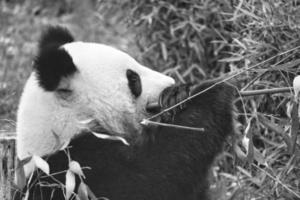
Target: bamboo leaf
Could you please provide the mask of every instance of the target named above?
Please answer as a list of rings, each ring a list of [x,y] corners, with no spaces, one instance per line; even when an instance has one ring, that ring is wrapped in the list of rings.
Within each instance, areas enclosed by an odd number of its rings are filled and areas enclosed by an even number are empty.
[[[232,57],[221,59],[220,58],[219,62],[234,62],[239,61],[244,59],[244,56],[238,56],[236,57]]]
[[[80,200],[89,200],[87,187],[85,183],[83,182],[81,182],[78,188],[78,196]]]
[[[70,170],[67,170],[66,177],[66,181],[65,185],[66,189],[66,200],[69,200],[73,193],[75,188],[76,183],[75,181],[75,177],[74,173]]]
[[[33,158],[32,157],[34,163],[37,168],[41,169],[44,173],[48,175],[50,174],[50,170],[49,165],[45,160],[38,156],[34,155]]]
[[[73,172],[73,173],[85,178],[85,176],[81,168],[80,164],[76,161],[74,161],[72,160],[69,164],[69,170]]]
[[[162,52],[163,59],[166,61],[168,57],[167,49],[165,43],[160,43]]]
[[[253,146],[252,135],[252,131],[251,127],[252,123],[252,117],[248,122],[247,127],[246,127],[244,132],[244,136],[242,140],[242,143],[244,147],[247,151],[247,154],[246,152],[248,162],[251,163],[253,162],[254,154]]]
[[[291,144],[292,144],[290,149],[290,153],[293,154],[295,152],[295,148],[297,140],[297,137],[299,128],[299,124],[298,107],[298,103],[296,102],[294,102],[293,105],[291,112]]]
[[[296,102],[297,101],[300,89],[300,76],[296,76],[293,81],[293,86],[295,98]]]
[[[285,131],[280,127],[269,120],[265,117],[263,115],[259,114],[258,117],[259,122],[265,127],[271,130],[272,131],[276,132],[276,133],[281,135],[283,138],[283,139],[287,146],[288,151],[290,152],[290,150],[292,147],[291,140],[290,142],[290,138],[286,133],[285,135]]]

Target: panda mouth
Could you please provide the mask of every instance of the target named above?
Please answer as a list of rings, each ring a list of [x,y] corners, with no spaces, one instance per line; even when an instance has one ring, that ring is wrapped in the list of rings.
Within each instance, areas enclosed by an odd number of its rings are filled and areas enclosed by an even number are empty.
[[[100,122],[98,120],[94,119],[90,119],[86,120],[80,121],[80,124],[84,125],[84,129],[85,129],[89,132],[102,133],[108,135],[113,135],[112,133],[101,126]]]
[[[90,133],[94,135],[96,137],[100,139],[109,140],[113,140],[122,142],[124,145],[129,146],[129,142],[123,137],[122,136],[124,134],[119,134],[112,131],[109,131],[101,126],[99,122],[95,119],[92,119],[81,122],[81,123],[86,125],[86,129],[88,129],[82,132],[85,133]]]

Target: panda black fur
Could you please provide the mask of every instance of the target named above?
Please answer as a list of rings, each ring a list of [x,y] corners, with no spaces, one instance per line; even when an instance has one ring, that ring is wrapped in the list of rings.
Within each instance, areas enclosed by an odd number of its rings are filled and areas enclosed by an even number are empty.
[[[67,29],[59,27],[52,27],[43,35],[39,42],[39,51],[38,55],[35,60],[34,65],[35,70],[38,72],[38,76],[39,84],[47,91],[52,91],[56,89],[62,77],[70,76],[70,75],[74,74],[77,70],[70,56],[64,49],[60,49],[60,46],[66,43],[74,42],[74,39]]]
[[[221,150],[227,136],[233,133],[233,118],[232,114],[233,88],[225,84],[220,84],[184,104],[184,108],[179,109],[169,117],[163,118],[163,122],[186,126],[205,128],[204,132],[164,127],[149,127],[143,128],[138,140],[134,140],[129,147],[118,141],[101,140],[88,132],[79,134],[71,140],[69,151],[72,159],[79,162],[83,166],[87,166],[91,168],[83,171],[86,177],[85,181],[97,197],[105,197],[112,200],[205,200],[209,198],[207,194],[208,188],[207,174],[215,157]],[[58,200],[65,199],[61,188],[42,186],[35,181],[30,186],[30,199],[39,200],[53,199]],[[164,107],[172,106],[179,101],[186,93],[186,87],[176,86],[171,86],[168,93],[162,92]],[[68,166],[68,159],[64,151],[60,151],[47,158],[52,173],[66,170]],[[206,82],[192,88],[191,95],[196,94],[214,83]],[[36,175],[38,182],[56,183],[53,178]],[[61,173],[54,176],[58,181],[65,182],[65,174]],[[48,88],[47,83],[39,82],[46,89],[52,90],[53,82]],[[58,77],[67,75],[64,70]],[[68,71],[72,76],[73,70]]]

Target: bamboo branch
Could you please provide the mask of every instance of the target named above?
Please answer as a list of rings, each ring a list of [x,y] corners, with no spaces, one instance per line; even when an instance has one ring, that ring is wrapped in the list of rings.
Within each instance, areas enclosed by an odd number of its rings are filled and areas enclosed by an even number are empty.
[[[241,91],[239,92],[241,96],[251,96],[265,94],[269,94],[282,93],[289,92],[293,91],[293,88],[291,87],[284,87],[282,88],[277,88],[267,89],[257,90]]]
[[[241,91],[240,90],[239,95],[243,97],[250,96],[260,95],[265,94],[269,94],[282,93],[294,91],[292,87],[282,87],[284,88],[279,88],[265,89],[257,90]],[[148,105],[147,104],[147,109],[151,110],[152,109],[159,109],[160,107],[161,106],[157,103],[152,103]]]

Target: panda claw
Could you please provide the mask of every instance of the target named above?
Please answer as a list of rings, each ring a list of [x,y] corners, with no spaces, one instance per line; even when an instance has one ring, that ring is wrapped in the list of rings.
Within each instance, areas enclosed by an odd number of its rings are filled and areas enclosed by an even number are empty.
[[[166,109],[179,103],[184,100],[190,96],[190,84],[186,84],[182,85],[172,86],[165,89],[160,96],[159,101],[159,105],[162,109]],[[185,106],[184,104],[180,104],[179,108],[184,108]]]

